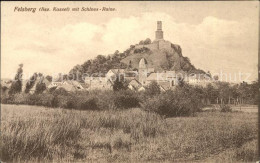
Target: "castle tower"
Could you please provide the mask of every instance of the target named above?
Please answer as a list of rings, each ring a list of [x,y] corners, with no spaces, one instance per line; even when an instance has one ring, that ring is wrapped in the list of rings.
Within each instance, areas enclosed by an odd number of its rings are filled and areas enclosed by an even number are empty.
[[[157,31],[155,33],[155,40],[163,40],[163,36],[162,25],[162,21],[157,21]]]
[[[139,73],[139,82],[143,85],[147,84],[146,83],[147,75],[148,72],[147,65],[148,64],[146,59],[144,58],[142,58],[139,63],[139,71],[138,69]]]

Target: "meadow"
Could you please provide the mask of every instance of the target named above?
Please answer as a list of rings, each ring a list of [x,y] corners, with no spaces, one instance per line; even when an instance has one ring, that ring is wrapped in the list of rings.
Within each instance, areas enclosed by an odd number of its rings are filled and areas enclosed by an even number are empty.
[[[208,111],[206,112],[197,112],[193,116],[183,117],[166,118],[157,114],[137,108],[122,110],[109,110],[93,111],[89,110],[83,111],[70,109],[50,108],[38,106],[18,105],[11,105],[1,104],[1,139],[0,156],[2,161],[13,162],[252,162],[257,160],[257,113]]]

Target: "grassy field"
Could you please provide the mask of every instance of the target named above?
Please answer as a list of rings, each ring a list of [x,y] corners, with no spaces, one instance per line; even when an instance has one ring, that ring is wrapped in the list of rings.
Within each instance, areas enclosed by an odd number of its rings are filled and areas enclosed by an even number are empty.
[[[156,162],[160,161],[171,162],[226,162],[249,161],[256,161],[257,145],[257,113],[250,113],[236,112],[232,113],[210,112],[204,112],[198,113],[193,117],[189,117],[169,118],[165,119],[156,114],[145,112],[137,108],[133,109],[117,111],[113,110],[109,111],[81,111],[49,108],[32,106],[10,105],[1,105],[1,158],[2,161],[11,161],[16,162],[21,161],[68,162],[79,161],[86,162],[90,161],[99,162]]]

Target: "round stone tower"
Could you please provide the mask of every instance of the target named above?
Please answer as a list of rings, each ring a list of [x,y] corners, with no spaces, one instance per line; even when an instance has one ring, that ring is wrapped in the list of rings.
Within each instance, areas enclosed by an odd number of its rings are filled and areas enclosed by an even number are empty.
[[[138,69],[139,73],[139,82],[143,85],[147,84],[146,83],[147,76],[148,70],[147,65],[148,63],[146,59],[144,58],[142,58],[139,63],[139,71]]]
[[[155,33],[155,40],[163,40],[163,36],[162,25],[162,21],[157,21],[157,31]]]

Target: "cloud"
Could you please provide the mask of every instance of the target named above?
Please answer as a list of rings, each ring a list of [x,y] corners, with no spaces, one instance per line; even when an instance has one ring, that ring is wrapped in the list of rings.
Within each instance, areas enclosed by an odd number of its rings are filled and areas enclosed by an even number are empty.
[[[61,27],[48,27],[29,22],[17,27],[14,32],[17,34],[5,39],[7,43],[3,45],[2,61],[3,65],[13,71],[21,61],[25,66],[25,72],[42,72],[48,75],[54,72],[67,72],[77,64],[81,64],[85,61],[99,54],[110,54],[117,50],[122,52],[132,44],[136,44],[141,40],[148,38],[154,39],[154,32],[156,29],[156,20],[162,20],[165,39],[177,44],[181,45],[184,56],[188,56],[193,64],[198,67],[207,71],[216,72],[222,69],[232,72],[240,70],[243,64],[243,71],[255,73],[254,67],[257,63],[257,46],[258,38],[256,34],[258,32],[257,23],[249,19],[239,21],[226,20],[211,16],[207,16],[199,24],[177,23],[172,16],[164,13],[144,13],[139,16],[122,17],[115,17],[102,24],[95,24],[84,21],[72,24],[67,24]],[[7,75],[9,73],[2,69],[2,74]],[[14,61],[9,66],[6,62]]]
[[[46,45],[42,44],[33,43],[29,44],[25,44],[17,46],[14,50],[20,51],[18,50],[29,50],[35,52],[41,52],[47,54],[52,54],[58,51],[59,49],[56,47],[52,45],[46,44],[48,45],[44,44]]]

